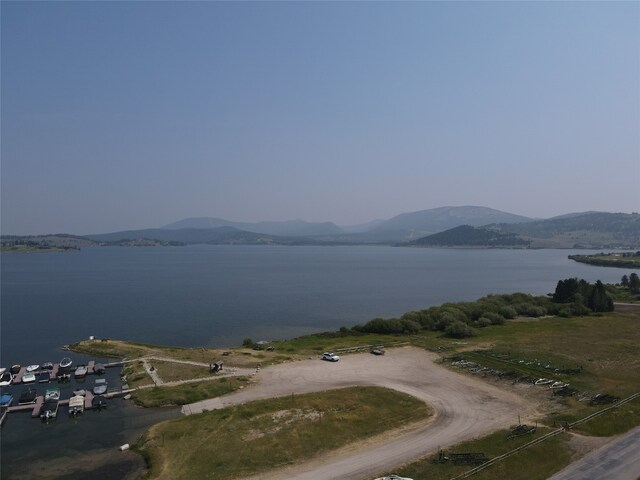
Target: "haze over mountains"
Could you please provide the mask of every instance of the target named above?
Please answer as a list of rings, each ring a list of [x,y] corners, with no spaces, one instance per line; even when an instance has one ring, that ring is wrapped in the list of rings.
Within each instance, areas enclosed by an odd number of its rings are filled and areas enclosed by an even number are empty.
[[[640,214],[596,212],[572,213],[544,220],[534,219],[485,207],[463,206],[459,207],[443,207],[401,214],[386,220],[377,220],[356,226],[338,226],[331,222],[309,222],[297,220],[279,222],[267,221],[252,223],[205,217],[187,218],[158,228],[126,231],[80,236],[60,235],[60,243],[68,246],[74,237],[84,247],[88,241],[104,245],[149,245],[149,240],[159,245],[193,244],[290,245],[342,245],[365,244],[425,246],[535,248],[640,248]],[[37,242],[39,237],[52,246],[56,243],[55,236],[42,236],[20,237],[3,236],[3,242],[8,243],[20,238]]]

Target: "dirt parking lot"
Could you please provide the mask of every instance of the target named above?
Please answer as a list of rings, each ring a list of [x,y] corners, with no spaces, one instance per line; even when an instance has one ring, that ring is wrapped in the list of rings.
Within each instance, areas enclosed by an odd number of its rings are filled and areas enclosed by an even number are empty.
[[[257,385],[223,397],[183,406],[184,415],[236,405],[255,400],[359,385],[372,385],[390,388],[412,395],[428,403],[435,411],[435,416],[428,421],[403,430],[396,434],[384,435],[360,445],[353,445],[305,463],[255,477],[260,479],[293,478],[302,480],[349,479],[367,479],[450,445],[517,423],[519,414],[523,420],[535,413],[535,405],[514,393],[447,369],[435,363],[438,355],[413,347],[388,350],[385,356],[376,356],[366,353],[343,356],[339,362],[332,363],[314,359],[264,368],[256,375]]]

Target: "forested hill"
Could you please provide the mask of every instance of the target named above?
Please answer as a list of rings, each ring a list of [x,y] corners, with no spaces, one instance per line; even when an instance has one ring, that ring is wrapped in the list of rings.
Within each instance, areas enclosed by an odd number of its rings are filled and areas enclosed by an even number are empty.
[[[463,246],[502,247],[528,247],[530,242],[523,240],[513,233],[502,233],[496,230],[482,227],[475,227],[467,225],[463,225],[449,230],[425,237],[409,243],[410,245],[425,246],[446,246],[450,247]]]

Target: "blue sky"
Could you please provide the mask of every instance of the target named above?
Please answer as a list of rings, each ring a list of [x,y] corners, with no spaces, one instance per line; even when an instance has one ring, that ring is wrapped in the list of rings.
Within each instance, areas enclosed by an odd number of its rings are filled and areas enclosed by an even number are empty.
[[[300,219],[354,224],[407,212],[448,205],[482,205],[536,218],[587,210],[640,211],[640,2],[445,2],[441,3],[325,2],[2,2],[1,209],[3,234],[65,232],[82,234],[158,226],[189,216],[215,216],[241,221]]]

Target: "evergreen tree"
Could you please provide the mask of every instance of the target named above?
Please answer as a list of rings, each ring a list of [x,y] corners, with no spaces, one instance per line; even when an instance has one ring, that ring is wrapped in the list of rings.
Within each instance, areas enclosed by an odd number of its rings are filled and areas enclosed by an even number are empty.
[[[631,292],[635,294],[640,293],[640,279],[636,273],[631,273],[629,277],[629,288]]]
[[[629,286],[629,278],[626,276],[628,275],[623,275],[622,279],[621,280],[621,286],[628,288]]]
[[[588,305],[591,310],[595,312],[604,312],[613,310],[613,300],[609,297],[603,284],[599,279],[591,290],[591,292],[588,298]]]

